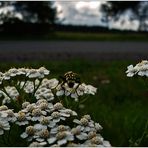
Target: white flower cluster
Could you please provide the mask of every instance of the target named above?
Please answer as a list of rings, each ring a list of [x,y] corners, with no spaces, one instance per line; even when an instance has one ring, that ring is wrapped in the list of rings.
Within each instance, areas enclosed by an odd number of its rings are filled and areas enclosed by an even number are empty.
[[[95,95],[96,91],[97,93],[97,88],[96,88],[91,85],[86,85],[85,83],[79,84],[80,83],[75,83],[73,87],[69,87],[68,83],[60,83],[56,88],[56,95],[59,96],[64,96],[62,95],[70,96],[70,97],[75,99],[75,101],[78,101],[78,97],[87,94]]]
[[[71,88],[68,83],[69,82],[62,82],[54,78],[53,79],[49,79],[45,78],[49,73],[49,72],[46,68],[42,67],[38,69],[33,69],[17,68],[19,69],[13,68],[4,73],[0,73],[0,83],[4,88],[4,89],[0,91],[0,93],[3,97],[4,95],[3,104],[10,103],[12,99],[15,100],[22,96],[20,91],[25,91],[25,93],[29,94],[33,94],[36,98],[37,100],[43,98],[47,100],[48,101],[52,101],[57,96],[64,96],[62,95],[69,96],[75,99],[77,102],[79,97],[84,95],[87,94],[95,95],[96,91],[97,93],[97,88],[96,88],[91,85],[87,85],[84,83],[80,83],[73,81],[73,85]],[[26,98],[22,99],[23,100]],[[16,80],[16,84],[15,82]]]
[[[148,61],[147,60],[143,60],[143,61],[139,63],[134,66],[133,65],[129,65],[127,68],[127,71],[126,72],[128,77],[133,77],[135,75],[144,76],[148,77]]]
[[[8,109],[8,107],[4,105],[2,106],[0,106],[0,135],[3,135],[5,130],[8,131],[6,130],[10,130],[10,122],[13,123],[17,120],[14,113],[12,109]]]
[[[77,101],[79,97],[88,94],[95,95],[97,88],[90,85],[86,85],[85,83],[81,83],[75,78],[75,74],[68,72],[67,78],[61,81],[54,78],[52,79],[47,79],[46,77],[49,73],[48,69],[42,67],[38,69],[13,68],[4,73],[0,73],[0,95],[1,99],[0,114],[0,135],[5,136],[5,131],[10,130],[12,124],[16,124],[21,130],[25,129],[25,131],[21,133],[20,137],[28,142],[30,147],[55,146],[77,146],[81,147],[92,146],[111,146],[109,142],[104,140],[102,136],[99,133],[102,128],[99,123],[94,122],[89,115],[83,116],[80,120],[76,119],[77,113],[69,108],[65,108],[62,103],[62,98],[61,102],[57,102],[57,98],[64,95],[73,98]],[[5,105],[3,104],[8,104],[9,108]]]
[[[64,108],[62,104],[59,102],[53,105],[52,103],[48,103],[45,99],[40,99],[36,104],[30,104],[26,102],[23,105],[24,109],[21,111],[31,115],[30,116],[30,121],[35,122],[34,126],[30,125],[29,124],[26,128],[25,132],[21,134],[21,137],[27,139],[30,143],[30,147],[37,146],[70,146],[74,145],[75,146],[107,146],[107,147],[111,146],[109,142],[104,140],[102,136],[99,133],[102,128],[99,123],[95,123],[91,118],[89,115],[87,115],[83,116],[80,120],[76,119],[73,120],[73,123],[77,123],[75,127],[71,127],[69,126],[70,122],[65,122],[72,116],[77,116],[76,112],[69,109]],[[31,105],[31,109],[30,110],[30,105]]]
[[[0,93],[3,97],[4,95],[3,104],[10,103],[12,98],[14,100],[19,97],[19,93],[15,87],[13,86],[8,86],[6,87],[5,88],[5,89],[7,93],[8,94],[4,93],[6,92],[0,91]]]
[[[77,113],[69,109],[67,109],[60,103],[59,102],[53,105],[52,103],[48,103],[45,99],[41,99],[34,103],[30,104],[29,102],[25,102],[22,104],[22,108],[24,108],[19,112],[16,114],[20,114],[20,112],[24,114],[24,118],[20,118],[24,120],[19,120],[19,124],[20,126],[26,124],[28,124],[32,122],[35,122],[34,126],[30,126],[30,125],[26,127],[26,131],[23,133],[21,135],[22,138],[27,138],[28,141],[32,141],[33,140],[37,142],[44,142],[46,145],[47,138],[49,138],[50,130],[51,130],[57,126],[61,121],[65,121],[67,117],[68,118],[72,116],[76,116],[77,114]],[[25,122],[28,121],[30,122]],[[21,121],[21,125],[20,123]]]
[[[38,69],[31,69],[21,68],[15,69],[17,68],[12,68],[7,71],[4,73],[0,72],[0,89],[1,87],[0,94],[2,96],[4,96],[3,103],[3,104],[12,102],[10,101],[13,100],[17,100],[21,95],[19,90],[23,89],[26,93],[34,93],[34,92],[37,88],[41,80],[46,77],[49,73],[50,71],[43,67],[42,67]]]
[[[26,126],[26,128],[24,132],[19,136],[24,139],[25,139],[29,142],[31,147],[42,146],[71,146],[73,145],[81,147],[86,146],[111,146],[109,142],[104,140],[102,136],[99,133],[102,128],[99,123],[95,123],[91,118],[89,115],[85,115],[79,120],[77,119],[71,120],[71,117],[76,116],[77,116],[77,112],[70,110],[72,109],[67,109],[59,102],[53,104],[44,99],[40,99],[35,103],[24,102],[22,105],[22,109],[18,113],[14,113],[13,110],[8,109],[8,107],[4,105],[0,107],[1,114],[1,119],[0,126],[1,124],[0,135],[4,134],[4,130],[9,130],[10,128],[9,122],[11,122],[20,126]],[[71,122],[76,123],[75,127],[71,126]]]
[[[50,71],[43,67],[42,67],[38,69],[34,69],[18,68],[19,69],[13,68],[9,69],[7,72],[3,73],[0,74],[0,83],[1,85],[3,81],[6,80],[10,80],[10,79],[15,77],[18,76],[20,76],[18,77],[22,76],[34,79],[35,78],[39,78],[37,79],[44,78],[47,74],[48,76]]]
[[[55,89],[59,82],[58,80],[54,78],[55,79],[51,79],[49,80],[45,78],[45,80],[44,78],[40,86],[36,92],[35,95],[37,100],[41,98],[43,98],[47,100],[48,101],[52,101],[54,98],[53,89]]]

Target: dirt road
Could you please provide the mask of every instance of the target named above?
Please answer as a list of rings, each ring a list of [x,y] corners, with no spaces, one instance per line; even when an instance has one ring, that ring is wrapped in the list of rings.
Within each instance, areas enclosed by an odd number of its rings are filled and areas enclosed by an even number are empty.
[[[148,43],[146,42],[110,42],[84,41],[0,41],[0,61],[19,61],[40,60],[66,60],[74,58],[84,59],[99,60],[120,60],[129,59],[136,60],[147,59],[148,57]]]

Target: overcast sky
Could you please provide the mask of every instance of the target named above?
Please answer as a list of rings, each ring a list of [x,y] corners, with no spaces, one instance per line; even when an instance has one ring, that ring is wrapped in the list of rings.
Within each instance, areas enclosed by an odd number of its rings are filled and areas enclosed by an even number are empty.
[[[105,1],[94,0],[80,1],[82,0],[65,1],[55,0],[54,4],[56,7],[58,12],[58,16],[59,20],[63,20],[62,23],[65,24],[81,25],[96,26],[107,26],[107,24],[104,22],[102,20],[103,13],[100,10],[102,2],[103,3],[105,3]],[[132,16],[132,11],[130,10],[126,10],[128,11],[124,12],[119,21],[113,22],[115,21],[110,21],[108,25],[109,29],[115,28],[123,30],[134,30],[136,31],[139,27],[139,22],[136,20],[129,21],[131,14]],[[11,12],[15,8],[10,7],[6,7],[2,9],[0,9],[0,14],[3,10],[3,13],[7,13],[8,9]],[[22,19],[22,18],[21,14],[17,13],[14,14],[19,18]],[[4,22],[0,22],[0,24],[2,23]]]
[[[64,19],[63,24],[67,24],[82,25],[87,25],[92,26],[97,25],[106,26],[106,23],[102,22],[102,13],[98,10],[100,10],[100,5],[104,2],[92,0],[90,1],[56,1],[55,4],[57,8],[58,12],[60,12],[58,16],[60,19]],[[137,30],[137,29],[139,25],[138,21],[134,20],[133,21],[129,21],[129,17],[132,13],[129,9],[128,11],[124,13],[124,14],[118,22],[111,22],[110,21],[109,28],[113,28],[128,29]]]

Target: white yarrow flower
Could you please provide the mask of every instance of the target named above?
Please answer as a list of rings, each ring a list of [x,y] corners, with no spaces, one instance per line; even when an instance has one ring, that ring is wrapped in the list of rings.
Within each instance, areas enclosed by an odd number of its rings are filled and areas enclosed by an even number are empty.
[[[27,138],[27,141],[32,141],[32,140],[34,137],[36,131],[34,127],[33,126],[30,126],[26,127],[26,128],[25,132],[20,135],[22,139],[23,137],[23,139]]]
[[[40,77],[40,73],[35,69],[31,69],[31,71],[30,69],[26,75],[27,77],[32,78],[36,78]]]
[[[6,120],[4,119],[6,118],[1,118],[0,116],[0,135],[3,135],[4,134],[4,130],[10,130],[10,126],[8,121]]]
[[[33,142],[28,146],[31,147],[42,147],[46,145],[48,143],[46,142]]]
[[[97,88],[96,88],[91,85],[86,85],[85,89],[85,93],[88,94],[95,95],[96,91],[97,93]]]
[[[24,125],[29,124],[29,121],[27,121],[31,119],[31,116],[30,118],[29,113],[25,113],[25,112],[20,111],[17,113],[15,113],[15,115],[17,119],[17,120],[18,121],[14,122],[20,126]]]
[[[8,73],[9,72],[11,77],[15,77],[17,75],[18,71],[16,68],[13,68],[9,69]]]
[[[54,79],[46,80],[45,84],[47,88],[52,89],[56,88],[58,86],[59,82],[57,79],[53,78]],[[43,83],[44,85],[44,81],[43,79]]]
[[[148,77],[148,61],[147,60],[143,60],[143,61],[135,65],[136,66],[131,65],[130,64],[127,68],[126,74],[127,72],[127,77],[132,77],[137,74],[137,75],[141,76],[145,76]]]

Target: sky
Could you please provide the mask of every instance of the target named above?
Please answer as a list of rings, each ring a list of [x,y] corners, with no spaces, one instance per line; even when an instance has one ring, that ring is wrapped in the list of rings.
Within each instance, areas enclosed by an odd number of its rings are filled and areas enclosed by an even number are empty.
[[[58,0],[55,2],[55,6],[57,7],[58,14],[58,18],[61,19],[63,24],[83,25],[94,26],[107,26],[107,24],[101,20],[103,15],[100,10],[100,5],[105,2],[96,0],[86,1],[58,1]],[[132,15],[132,11],[128,10],[123,14],[118,22],[111,21],[108,26],[110,29],[115,28],[123,30],[137,30],[139,26],[139,22],[137,20],[129,21],[130,15]]]
[[[128,21],[133,14],[131,10],[127,10],[127,11],[123,13],[119,20],[115,22],[116,21],[111,20],[108,24],[103,21],[103,19],[102,19],[104,14],[100,11],[102,2],[103,3],[105,3],[105,1],[93,0],[77,0],[69,1],[55,0],[54,3],[54,5],[57,9],[58,14],[57,15],[58,19],[61,20],[60,22],[64,24],[80,25],[95,26],[104,26],[109,28],[110,29],[117,28],[115,29],[128,30],[132,30],[137,31],[139,27],[139,21],[137,20]],[[0,12],[7,13],[8,9],[11,13],[12,12],[14,8],[10,7],[5,8],[1,9],[0,8]],[[22,19],[22,18],[21,14],[17,13],[14,14],[20,19]],[[0,22],[1,25],[4,22]]]

